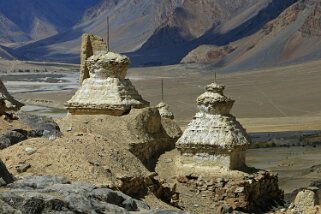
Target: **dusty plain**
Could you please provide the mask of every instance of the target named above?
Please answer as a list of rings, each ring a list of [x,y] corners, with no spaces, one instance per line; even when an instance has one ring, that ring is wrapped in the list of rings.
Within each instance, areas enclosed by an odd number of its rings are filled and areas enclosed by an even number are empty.
[[[229,73],[217,73],[217,81],[226,85],[226,94],[236,100],[232,112],[249,132],[276,132],[321,130],[321,61],[315,61],[304,64],[258,70]],[[203,92],[206,85],[214,81],[214,73],[216,69],[208,66],[192,65],[178,65],[174,66],[143,68],[130,68],[128,75],[141,95],[153,105],[157,105],[161,100],[161,80],[164,79],[165,102],[169,104],[171,109],[174,113],[177,121],[183,129],[193,117],[196,111],[195,99]],[[14,96],[27,104],[24,110],[39,114],[43,114],[55,117],[63,117],[66,113],[63,105],[74,93],[78,85],[79,75],[77,71],[77,65],[60,65],[43,72],[10,72],[10,70],[0,73],[0,77]],[[270,169],[279,173],[280,184],[287,194],[297,188],[309,185],[313,181],[320,179],[321,170],[321,147],[317,146],[316,148],[308,147],[275,148],[261,149],[250,149],[247,154],[247,165],[265,169]]]

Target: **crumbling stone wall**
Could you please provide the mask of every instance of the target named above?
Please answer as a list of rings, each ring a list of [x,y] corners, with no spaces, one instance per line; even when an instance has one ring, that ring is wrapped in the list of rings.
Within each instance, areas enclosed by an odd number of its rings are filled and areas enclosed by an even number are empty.
[[[210,192],[213,200],[217,207],[227,207],[231,210],[239,211],[247,213],[261,213],[270,210],[271,208],[284,203],[284,194],[278,185],[278,178],[276,173],[265,171],[258,171],[260,172],[234,178],[212,177],[214,178],[194,177],[178,177],[177,181],[192,188],[200,192]]]

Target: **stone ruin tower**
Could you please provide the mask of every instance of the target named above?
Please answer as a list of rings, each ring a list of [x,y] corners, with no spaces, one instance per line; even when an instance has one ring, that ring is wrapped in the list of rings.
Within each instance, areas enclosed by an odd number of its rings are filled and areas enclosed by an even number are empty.
[[[206,87],[206,92],[201,95],[197,98],[197,105],[200,112],[198,112],[190,123],[180,139],[177,141],[176,146],[182,156],[190,160],[191,164],[195,160],[204,160],[211,166],[216,166],[223,169],[230,170],[242,170],[245,166],[245,152],[248,147],[250,140],[245,130],[232,114],[229,113],[235,101],[223,95],[223,93],[225,86],[218,84],[215,82]]]
[[[6,111],[16,111],[20,110],[21,107],[25,105],[24,104],[16,100],[10,95],[2,81],[0,79],[0,116],[4,114],[5,114]]]
[[[133,108],[144,108],[149,106],[149,102],[146,101],[140,96],[130,80],[125,78],[130,61],[128,57],[116,53],[104,51],[104,53],[100,53],[92,56],[85,61],[89,71],[89,77],[84,79],[81,86],[73,97],[65,105],[70,114],[105,114],[119,116],[128,113]]]

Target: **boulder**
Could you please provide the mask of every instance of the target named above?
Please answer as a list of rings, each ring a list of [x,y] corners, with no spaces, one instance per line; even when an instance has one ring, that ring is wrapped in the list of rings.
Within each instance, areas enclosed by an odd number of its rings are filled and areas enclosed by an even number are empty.
[[[53,119],[45,116],[41,116],[30,114],[22,111],[18,111],[17,115],[21,121],[30,127],[31,127],[31,130],[27,133],[29,137],[45,137],[49,139],[54,139],[61,136],[62,134],[58,125]]]
[[[304,189],[299,192],[298,193],[294,201],[294,203],[295,207],[302,208],[302,209],[306,208],[313,207],[318,204],[318,196],[316,192],[311,189]]]
[[[20,130],[12,130],[14,131],[9,131],[4,134],[0,136],[0,149],[4,149],[8,147],[18,143],[22,141],[27,139],[27,136],[19,131]]]

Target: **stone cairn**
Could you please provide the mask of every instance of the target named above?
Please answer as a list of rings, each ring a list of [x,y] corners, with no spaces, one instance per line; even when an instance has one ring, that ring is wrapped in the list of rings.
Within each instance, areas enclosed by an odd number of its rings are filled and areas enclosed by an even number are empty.
[[[25,105],[16,100],[10,95],[2,81],[0,79],[0,116],[5,114],[6,111],[16,111],[20,110],[21,107]]]
[[[104,51],[106,52],[91,56],[91,57],[85,61],[89,71],[89,78],[84,79],[82,85],[71,99],[65,105],[70,114],[105,114],[119,116],[128,113],[133,108],[144,108],[149,106],[149,102],[145,101],[139,94],[129,79],[125,79],[130,61],[128,57],[116,53]]]
[[[245,130],[232,114],[229,113],[235,101],[223,95],[223,93],[225,86],[218,84],[215,82],[206,87],[206,92],[201,95],[197,98],[197,105],[200,112],[198,112],[190,123],[180,139],[177,141],[176,146],[182,156],[189,157],[193,160],[200,160],[209,161],[211,165],[230,170],[242,170],[245,166],[245,152],[248,147],[250,140]]]

